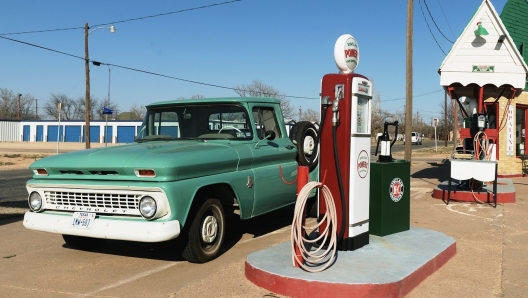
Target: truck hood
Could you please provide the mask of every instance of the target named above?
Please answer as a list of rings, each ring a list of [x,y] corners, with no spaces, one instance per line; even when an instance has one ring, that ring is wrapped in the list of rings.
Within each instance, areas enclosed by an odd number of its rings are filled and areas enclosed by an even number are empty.
[[[44,179],[49,178],[72,179],[91,179],[114,180],[168,181],[185,179],[222,173],[236,171],[239,163],[239,156],[236,149],[228,143],[190,141],[156,141],[77,151],[47,157],[33,163],[29,169],[45,168],[49,176],[34,175],[34,178]],[[145,178],[136,177],[134,171],[140,169],[154,169],[157,177]]]

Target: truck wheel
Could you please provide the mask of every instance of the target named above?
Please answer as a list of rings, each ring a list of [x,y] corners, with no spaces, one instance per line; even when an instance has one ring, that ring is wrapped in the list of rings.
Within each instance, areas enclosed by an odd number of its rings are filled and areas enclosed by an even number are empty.
[[[202,205],[195,215],[188,231],[188,242],[182,253],[183,257],[188,261],[194,263],[205,263],[217,257],[225,237],[225,217],[222,205],[218,199],[208,199]]]
[[[317,165],[319,156],[319,152],[318,148],[315,148],[315,143],[318,136],[317,130],[314,124],[308,121],[300,121],[295,124],[292,128],[289,136],[291,140],[295,143],[298,149],[296,160],[300,166],[307,166],[311,172]],[[314,154],[313,160],[311,160]]]
[[[107,240],[108,239],[94,238],[80,236],[68,235],[62,235],[62,236],[64,240],[67,245],[73,248],[82,249],[88,249],[86,250],[96,249],[102,246]]]

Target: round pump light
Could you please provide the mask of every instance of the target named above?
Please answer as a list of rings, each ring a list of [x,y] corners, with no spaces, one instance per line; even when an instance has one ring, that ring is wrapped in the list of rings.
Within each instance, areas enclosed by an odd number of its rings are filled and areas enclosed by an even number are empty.
[[[37,192],[33,191],[29,196],[28,200],[29,206],[32,211],[37,212],[41,211],[42,209],[43,204],[42,203],[42,199],[41,195]]]
[[[139,202],[139,210],[142,216],[147,219],[153,219],[154,217],[157,213],[157,203],[155,199],[149,196],[143,196]]]

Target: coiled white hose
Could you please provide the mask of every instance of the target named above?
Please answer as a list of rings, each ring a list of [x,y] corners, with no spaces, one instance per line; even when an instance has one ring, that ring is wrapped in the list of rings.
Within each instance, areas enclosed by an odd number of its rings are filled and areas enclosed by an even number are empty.
[[[324,270],[334,263],[336,257],[337,239],[336,233],[337,227],[337,221],[335,204],[331,193],[328,187],[319,182],[308,182],[301,190],[297,198],[291,232],[292,243],[291,241],[293,267],[297,264],[306,271],[311,272],[319,272]],[[303,214],[306,207],[306,202],[312,190],[317,187],[320,187],[326,203],[326,213],[319,223],[310,227],[303,226]],[[310,233],[305,233],[306,230],[314,231],[320,227],[326,221],[326,227],[324,231],[319,231],[319,235],[316,239],[311,239],[304,237]],[[295,247],[300,247],[301,259],[295,254]],[[331,238],[326,246],[328,237]],[[318,247],[312,251],[311,247]]]

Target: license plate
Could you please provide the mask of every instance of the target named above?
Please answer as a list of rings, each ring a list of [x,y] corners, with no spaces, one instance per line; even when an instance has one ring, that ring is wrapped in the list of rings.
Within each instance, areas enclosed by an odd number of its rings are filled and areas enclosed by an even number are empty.
[[[95,219],[96,213],[82,212],[74,212],[72,218],[71,223],[71,227],[75,228],[86,229],[91,229],[94,221]]]

